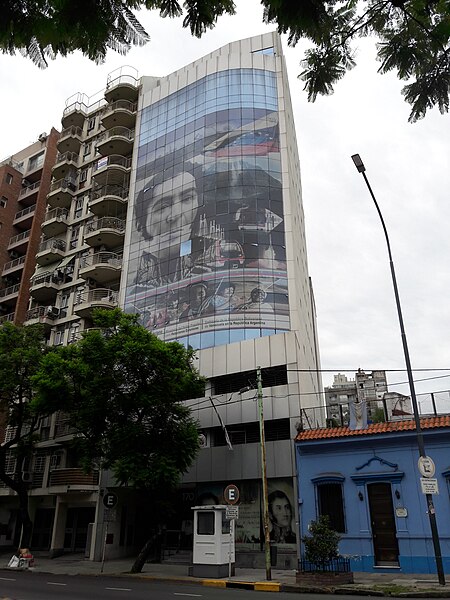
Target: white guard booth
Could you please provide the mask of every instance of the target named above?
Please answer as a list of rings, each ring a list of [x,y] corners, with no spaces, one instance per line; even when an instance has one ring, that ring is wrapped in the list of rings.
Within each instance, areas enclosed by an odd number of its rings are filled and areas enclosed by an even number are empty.
[[[193,564],[189,571],[189,575],[197,577],[210,577],[223,578],[229,575],[230,558],[231,560],[231,575],[234,575],[235,565],[235,539],[234,520],[226,520],[226,505],[206,505],[193,507],[194,515],[193,560]]]

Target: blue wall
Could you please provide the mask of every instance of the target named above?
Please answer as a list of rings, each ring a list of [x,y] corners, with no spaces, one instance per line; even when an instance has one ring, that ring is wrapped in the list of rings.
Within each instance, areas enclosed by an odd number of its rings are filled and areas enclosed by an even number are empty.
[[[415,432],[398,432],[304,441],[296,442],[296,453],[299,493],[300,537],[307,535],[308,523],[318,517],[316,485],[313,480],[336,481],[342,476],[342,484],[346,530],[342,535],[339,548],[342,555],[350,557],[353,571],[378,572],[392,572],[392,568],[375,567],[367,489],[367,484],[375,482],[390,482],[394,509],[403,508],[407,510],[407,517],[395,516],[399,549],[399,572],[410,573],[436,573],[436,568],[425,495],[421,493],[420,476],[417,466],[418,454]],[[424,430],[426,452],[434,461],[440,494],[433,495],[445,572],[450,573],[450,498],[449,494],[450,462],[450,428]],[[357,496],[360,491],[362,495],[362,500]]]

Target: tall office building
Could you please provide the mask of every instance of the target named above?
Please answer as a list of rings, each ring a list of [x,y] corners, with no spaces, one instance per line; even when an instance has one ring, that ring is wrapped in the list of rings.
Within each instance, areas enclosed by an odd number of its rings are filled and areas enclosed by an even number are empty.
[[[45,300],[34,299],[51,344],[67,344],[78,339],[81,332],[91,327],[93,308],[121,306],[127,311],[139,313],[142,324],[165,340],[178,340],[197,349],[197,366],[207,381],[205,396],[187,401],[200,425],[202,450],[181,485],[176,516],[167,525],[178,545],[188,548],[192,540],[192,505],[223,501],[223,487],[232,482],[240,489],[240,512],[236,537],[239,564],[257,565],[262,560],[261,511],[261,455],[257,402],[257,368],[261,367],[272,540],[278,545],[278,566],[295,567],[299,500],[296,496],[293,440],[306,408],[320,405],[321,380],[314,300],[308,272],[298,153],[285,64],[279,35],[270,33],[230,44],[165,77],[139,77],[128,69],[110,75],[103,97],[91,98],[79,94],[67,102],[48,204],[54,212],[43,224],[44,236],[36,259],[48,275],[57,274],[57,282]],[[83,475],[69,445],[70,432],[61,413],[43,425],[31,491],[35,516],[35,543],[54,552],[84,550],[92,558],[100,559],[106,524],[100,495],[116,486],[108,473]],[[139,535],[145,528],[146,508],[129,489],[118,489],[117,520],[107,526],[114,543],[108,545],[108,557],[127,554],[140,543]],[[324,411],[315,410],[316,420],[325,419]]]

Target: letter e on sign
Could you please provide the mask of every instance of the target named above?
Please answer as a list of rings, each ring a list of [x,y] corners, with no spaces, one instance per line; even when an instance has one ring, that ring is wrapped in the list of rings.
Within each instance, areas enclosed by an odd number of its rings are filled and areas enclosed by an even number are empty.
[[[230,484],[225,488],[224,493],[224,498],[226,503],[229,504],[236,504],[239,500],[239,490],[236,485],[232,484]]]
[[[111,509],[115,507],[117,503],[118,499],[117,495],[115,493],[109,492],[103,496],[103,504],[106,508]]]

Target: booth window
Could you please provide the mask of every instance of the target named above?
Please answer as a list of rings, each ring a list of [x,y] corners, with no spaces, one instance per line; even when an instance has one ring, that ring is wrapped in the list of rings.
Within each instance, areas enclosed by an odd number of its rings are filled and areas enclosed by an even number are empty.
[[[343,501],[342,486],[340,483],[322,483],[317,485],[318,509],[320,516],[325,515],[329,517],[331,527],[339,533],[345,533],[345,522]]]
[[[215,530],[214,525],[215,516],[213,511],[204,511],[198,512],[197,529],[197,534],[202,535],[214,535]]]

